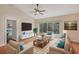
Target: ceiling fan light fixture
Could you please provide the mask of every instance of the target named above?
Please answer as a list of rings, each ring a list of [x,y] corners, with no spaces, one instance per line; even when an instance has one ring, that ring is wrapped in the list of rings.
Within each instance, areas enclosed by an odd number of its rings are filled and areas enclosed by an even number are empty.
[[[45,15],[42,13],[46,11],[44,10],[40,10],[39,8],[39,4],[36,4],[36,7],[34,9],[34,15],[40,15],[38,14]]]

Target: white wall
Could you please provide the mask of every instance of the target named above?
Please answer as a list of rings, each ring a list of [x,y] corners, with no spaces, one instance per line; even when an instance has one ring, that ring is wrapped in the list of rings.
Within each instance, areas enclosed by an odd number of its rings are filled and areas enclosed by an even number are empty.
[[[30,16],[26,15],[26,14],[15,7],[11,5],[8,5],[4,4],[6,5],[0,5],[0,45],[2,45],[6,44],[6,21],[7,19],[12,20],[16,20],[17,24],[16,23],[17,29],[17,37],[16,39],[18,42],[18,38],[21,33],[21,23],[24,22],[29,22],[33,24],[34,26],[34,22]]]
[[[5,37],[4,38],[5,35],[5,31],[4,20],[2,19],[4,19],[2,15],[0,15],[0,46],[3,46],[5,43],[5,39],[4,41]]]

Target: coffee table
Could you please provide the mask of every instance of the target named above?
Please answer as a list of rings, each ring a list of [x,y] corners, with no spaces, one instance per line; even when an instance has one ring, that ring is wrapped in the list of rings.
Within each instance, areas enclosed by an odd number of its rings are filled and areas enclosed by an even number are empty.
[[[38,39],[33,41],[33,45],[37,47],[42,48],[47,45],[49,41],[47,40],[49,39],[45,37],[41,40]]]

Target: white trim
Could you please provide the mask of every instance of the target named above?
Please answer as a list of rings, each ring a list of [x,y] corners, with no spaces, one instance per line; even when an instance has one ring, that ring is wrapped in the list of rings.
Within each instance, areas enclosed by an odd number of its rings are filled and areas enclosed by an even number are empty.
[[[7,28],[6,30],[7,26],[6,27],[7,21],[6,23],[7,20],[5,18],[4,16],[4,18],[5,24],[4,22],[5,28],[4,27],[5,33],[4,37],[5,37],[4,43],[7,44],[7,39],[6,41],[7,35],[6,37],[6,32]]]

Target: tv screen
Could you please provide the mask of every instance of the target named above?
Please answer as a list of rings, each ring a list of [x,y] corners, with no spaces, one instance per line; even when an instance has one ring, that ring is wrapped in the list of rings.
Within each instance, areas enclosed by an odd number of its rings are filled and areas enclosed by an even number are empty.
[[[32,23],[22,23],[22,31],[25,31],[32,30]]]

